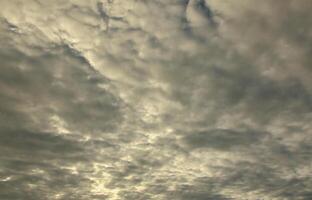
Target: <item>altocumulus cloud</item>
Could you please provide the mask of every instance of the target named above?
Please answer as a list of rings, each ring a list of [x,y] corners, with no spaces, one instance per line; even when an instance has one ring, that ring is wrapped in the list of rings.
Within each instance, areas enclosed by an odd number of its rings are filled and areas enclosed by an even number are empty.
[[[135,199],[212,200],[245,199],[307,200],[312,198],[312,132],[311,46],[312,42],[312,3],[308,0],[268,0],[264,2],[240,0],[100,0],[0,0],[0,60],[0,199],[58,200]]]

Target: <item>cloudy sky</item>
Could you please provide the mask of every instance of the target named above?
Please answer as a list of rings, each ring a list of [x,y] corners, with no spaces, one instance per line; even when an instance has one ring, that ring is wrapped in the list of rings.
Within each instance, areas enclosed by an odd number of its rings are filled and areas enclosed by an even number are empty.
[[[0,0],[0,200],[207,200],[312,200],[312,0],[72,0]]]

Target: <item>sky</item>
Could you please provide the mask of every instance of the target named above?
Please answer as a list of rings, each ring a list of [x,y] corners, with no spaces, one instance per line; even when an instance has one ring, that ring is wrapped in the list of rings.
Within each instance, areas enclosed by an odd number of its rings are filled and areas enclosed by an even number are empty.
[[[219,200],[312,200],[312,26],[312,0],[65,0],[0,0],[0,200]]]

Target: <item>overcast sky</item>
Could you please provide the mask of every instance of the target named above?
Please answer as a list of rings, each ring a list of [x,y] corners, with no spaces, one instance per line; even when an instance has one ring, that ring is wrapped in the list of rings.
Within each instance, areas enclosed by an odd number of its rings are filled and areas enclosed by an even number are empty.
[[[75,0],[0,0],[0,200],[219,200],[312,200],[312,0]]]

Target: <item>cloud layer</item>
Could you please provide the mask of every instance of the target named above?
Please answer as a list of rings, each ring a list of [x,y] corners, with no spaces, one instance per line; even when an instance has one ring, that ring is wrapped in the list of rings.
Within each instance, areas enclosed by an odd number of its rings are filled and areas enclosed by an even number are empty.
[[[67,0],[0,0],[0,92],[0,199],[94,200],[98,199],[217,200],[240,199],[257,200],[288,199],[309,200],[312,195],[312,145],[312,124],[311,51],[312,31],[310,27],[312,3],[308,0],[270,0],[263,2],[253,0],[225,1],[215,0],[140,0]]]

